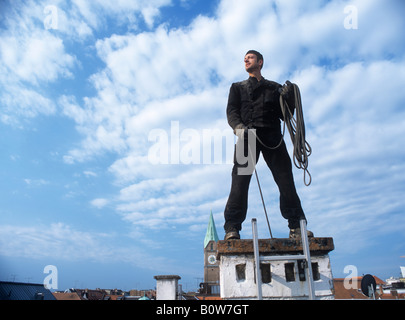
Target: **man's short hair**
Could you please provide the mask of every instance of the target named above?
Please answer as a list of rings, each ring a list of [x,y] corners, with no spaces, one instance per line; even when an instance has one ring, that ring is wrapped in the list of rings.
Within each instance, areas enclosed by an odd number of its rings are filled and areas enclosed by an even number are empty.
[[[259,52],[255,50],[249,50],[245,55],[246,57],[246,55],[251,53],[256,55],[257,59],[257,61],[263,60],[261,61],[263,61],[262,68],[264,64],[264,59],[262,54]]]

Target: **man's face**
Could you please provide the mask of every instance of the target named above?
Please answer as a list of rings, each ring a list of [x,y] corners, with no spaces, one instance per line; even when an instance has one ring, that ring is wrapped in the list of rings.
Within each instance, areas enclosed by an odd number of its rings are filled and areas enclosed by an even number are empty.
[[[245,67],[246,71],[250,73],[253,71],[258,70],[260,70],[262,65],[262,61],[260,60],[258,63],[256,54],[250,53],[246,55],[244,59]]]

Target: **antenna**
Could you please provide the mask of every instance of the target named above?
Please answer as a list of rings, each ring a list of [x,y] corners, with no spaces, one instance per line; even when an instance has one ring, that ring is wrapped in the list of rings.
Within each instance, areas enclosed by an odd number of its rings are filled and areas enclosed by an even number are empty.
[[[372,275],[368,274],[364,275],[361,281],[361,290],[363,294],[371,298],[372,297],[375,299],[376,282],[374,277]]]

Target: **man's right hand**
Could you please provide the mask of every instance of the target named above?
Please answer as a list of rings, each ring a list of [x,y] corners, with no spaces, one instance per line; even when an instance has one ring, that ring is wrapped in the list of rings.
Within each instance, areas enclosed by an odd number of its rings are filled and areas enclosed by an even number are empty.
[[[238,124],[234,129],[234,134],[239,137],[237,138],[243,139],[244,137],[244,135],[247,129],[248,129],[245,125],[241,123],[242,124]]]

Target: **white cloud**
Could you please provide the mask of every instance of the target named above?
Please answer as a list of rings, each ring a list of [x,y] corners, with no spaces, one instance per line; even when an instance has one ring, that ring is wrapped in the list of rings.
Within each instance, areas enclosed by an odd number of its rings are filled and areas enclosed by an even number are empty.
[[[106,247],[103,250],[100,241],[107,236],[102,234],[92,234],[73,230],[71,227],[61,223],[56,223],[47,226],[35,227],[21,227],[6,225],[1,226],[1,237],[0,242],[3,244],[0,246],[2,255],[9,256],[22,256],[34,258],[50,257],[61,258],[67,257],[74,260],[87,255],[90,258],[98,258],[102,259],[111,254]],[[94,249],[99,246],[96,251],[87,249],[91,248]]]
[[[68,53],[63,39],[83,44],[94,36],[94,32],[104,28],[107,17],[115,19],[118,24],[126,25],[129,30],[137,28],[143,18],[147,25],[153,27],[155,20],[159,15],[160,7],[170,5],[171,0],[137,1],[79,1],[67,2],[59,0],[51,4],[54,10],[46,10],[49,6],[48,1],[40,1],[25,3],[10,2],[3,5],[6,10],[2,13],[3,27],[0,31],[0,68],[1,102],[5,108],[0,111],[0,120],[5,123],[12,124],[18,124],[22,119],[35,117],[39,114],[54,114],[56,110],[51,104],[49,94],[40,87],[65,78],[74,78],[74,69],[79,63],[77,57],[73,54]],[[116,139],[110,135],[107,137],[100,126],[99,131],[100,140]],[[47,28],[45,23],[54,20],[54,28]]]
[[[7,11],[4,21],[4,29],[0,29],[0,91],[2,107],[0,114],[2,121],[9,124],[18,124],[21,119],[34,117],[40,114],[54,114],[56,109],[47,92],[40,87],[43,83],[47,84],[61,78],[71,78],[72,74],[70,70],[76,63],[75,57],[65,52],[63,41],[52,33],[44,28],[43,24],[38,23],[43,15],[43,7],[39,4],[31,2],[26,5],[18,4],[13,8]]]
[[[27,185],[32,186],[41,186],[49,184],[49,181],[47,181],[43,179],[30,179],[26,178],[25,180],[24,178],[24,181]]]
[[[154,269],[163,264],[167,265],[169,269],[173,269],[173,262],[145,252],[141,246],[131,245],[133,246],[123,245],[114,246],[114,242],[121,238],[113,234],[98,233],[86,231],[86,232],[76,230],[71,226],[61,223],[52,223],[54,224],[26,227],[22,226],[4,225],[0,226],[0,255],[7,257],[22,257],[37,260],[44,259],[78,261],[82,262],[86,261],[105,262],[117,261],[131,264],[138,267],[150,269]]]
[[[206,224],[207,218],[203,211],[209,210],[210,205],[213,210],[223,209],[216,202],[220,194],[225,198],[224,190],[217,189],[218,181],[224,180],[229,174],[227,166],[196,166],[193,170],[176,168],[177,174],[173,174],[171,178],[162,178],[156,177],[155,179],[145,180],[127,187],[121,190],[119,200],[121,203],[117,209],[123,215],[124,219],[133,223],[136,227],[163,228],[168,228],[177,225],[185,225],[199,223]],[[170,168],[166,166],[166,170]]]
[[[65,77],[72,75],[68,68],[73,67],[74,58],[64,52],[64,48],[62,40],[52,35],[44,29],[25,36],[19,34],[9,37],[2,37],[0,45],[4,65],[20,80],[29,82],[36,84],[40,81],[54,81],[60,75]]]
[[[34,90],[28,89],[16,83],[9,82],[2,87],[0,101],[2,104],[2,109],[0,112],[0,120],[6,124],[15,125],[20,122],[20,118],[33,118],[41,114],[48,115],[54,114],[56,110],[55,106],[51,100]]]
[[[26,81],[36,86],[42,81],[47,82],[55,81],[59,77],[72,77],[71,69],[75,62],[75,57],[65,52],[63,41],[56,33],[46,29],[42,22],[45,17],[43,12],[44,6],[39,3],[31,2],[26,4],[15,4],[11,5],[5,16],[3,28],[0,33],[0,41],[1,65],[7,73],[2,75],[16,81]]]
[[[91,201],[91,205],[99,209],[100,209],[106,206],[109,202],[109,200],[102,198],[99,198],[95,199]]]
[[[86,177],[97,177],[97,173],[96,173],[92,171],[87,170],[83,172]]]

